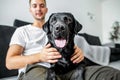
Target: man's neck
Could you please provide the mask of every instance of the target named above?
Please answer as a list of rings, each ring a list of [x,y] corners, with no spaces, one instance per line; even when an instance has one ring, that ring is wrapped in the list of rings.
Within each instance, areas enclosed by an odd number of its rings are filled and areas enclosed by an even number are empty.
[[[37,27],[42,28],[43,24],[44,26],[45,20],[40,21],[36,20],[38,21],[35,20],[33,24],[33,26]]]

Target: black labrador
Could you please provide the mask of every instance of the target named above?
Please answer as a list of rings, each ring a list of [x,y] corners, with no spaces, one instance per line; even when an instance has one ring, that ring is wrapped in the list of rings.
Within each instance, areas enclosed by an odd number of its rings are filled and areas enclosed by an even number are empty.
[[[43,29],[46,33],[48,37],[49,41],[49,42],[52,46],[53,47],[54,47],[61,53],[62,57],[63,58],[60,58],[58,62],[54,64],[51,65],[53,66],[49,69],[48,70],[47,80],[56,80],[56,74],[59,75],[63,75],[64,77],[64,74],[72,70],[77,68],[78,67],[78,65],[81,70],[79,73],[80,76],[75,76],[71,77],[71,79],[69,80],[83,80],[82,76],[81,76],[83,73],[83,69],[79,66],[80,64],[73,64],[70,59],[72,55],[74,52],[74,38],[75,34],[76,34],[82,29],[82,25],[77,21],[71,13],[67,13],[66,12],[62,13],[54,13],[49,17],[48,21],[44,24]]]

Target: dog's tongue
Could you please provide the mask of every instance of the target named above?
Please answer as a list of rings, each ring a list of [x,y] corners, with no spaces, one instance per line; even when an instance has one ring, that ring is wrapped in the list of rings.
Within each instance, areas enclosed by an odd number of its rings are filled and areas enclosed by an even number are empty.
[[[56,39],[55,42],[56,46],[60,48],[63,48],[65,46],[66,42],[66,40],[64,39]]]

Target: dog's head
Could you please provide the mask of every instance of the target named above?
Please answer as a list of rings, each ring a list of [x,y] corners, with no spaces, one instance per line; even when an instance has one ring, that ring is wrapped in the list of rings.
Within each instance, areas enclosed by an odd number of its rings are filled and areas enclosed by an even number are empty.
[[[49,18],[47,22],[43,25],[43,29],[47,34],[50,41],[51,44],[52,42],[52,45],[58,48],[62,48],[66,46],[67,44],[67,42],[68,44],[71,38],[73,40],[75,34],[76,34],[82,29],[82,25],[77,21],[71,13],[53,13]]]

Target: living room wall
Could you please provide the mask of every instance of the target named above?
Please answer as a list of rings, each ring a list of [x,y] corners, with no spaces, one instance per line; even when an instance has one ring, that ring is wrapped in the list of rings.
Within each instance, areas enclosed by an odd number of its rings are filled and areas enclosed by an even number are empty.
[[[88,34],[99,36],[102,42],[102,28],[101,7],[101,1],[99,0],[47,0],[47,5],[49,8],[48,15],[47,13],[46,20],[47,20],[50,14],[54,12],[69,12],[73,13],[73,14],[78,21],[83,25],[83,28],[81,32],[84,33],[90,33]],[[28,0],[1,0],[0,3],[0,24],[7,25],[13,25],[13,23],[14,19],[18,19],[30,22],[33,22],[33,19],[30,13],[29,12],[29,7]]]
[[[119,10],[120,6],[120,0],[107,0],[103,2],[102,5],[102,22],[103,30],[102,28],[103,33],[102,37],[103,36],[102,40],[103,38],[103,43],[107,43],[111,42],[109,38],[110,38],[110,34],[109,34],[112,30],[113,32],[113,27],[112,29],[113,24],[115,21],[119,21],[120,23],[120,8]],[[120,40],[117,41],[120,43]]]

